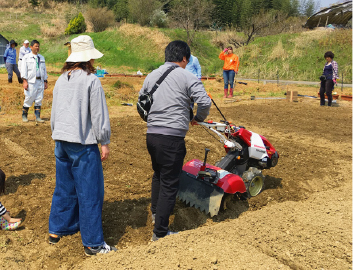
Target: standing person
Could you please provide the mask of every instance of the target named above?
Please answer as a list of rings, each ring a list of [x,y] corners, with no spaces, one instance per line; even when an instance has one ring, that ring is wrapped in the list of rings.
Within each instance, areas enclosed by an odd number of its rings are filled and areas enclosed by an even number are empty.
[[[14,230],[18,228],[22,221],[22,219],[20,218],[13,218],[11,217],[9,212],[6,209],[0,202],[0,229],[3,230]],[[6,176],[4,172],[0,169],[0,193],[4,193],[5,191],[5,182]]]
[[[192,55],[190,55],[190,58],[188,64],[187,64],[185,69],[193,74],[200,80],[201,80],[201,67],[199,63],[198,58]]]
[[[152,180],[152,195],[151,203],[152,221],[154,225],[152,240],[155,241],[162,237],[172,234],[168,229],[170,215],[174,208],[179,185],[179,176],[181,172],[186,151],[184,138],[189,128],[189,121],[193,124],[203,121],[207,117],[211,105],[211,101],[206,92],[200,80],[185,69],[190,57],[190,49],[187,43],[178,40],[169,43],[165,50],[165,64],[153,71],[147,76],[141,89],[139,95],[150,91],[167,70],[174,68],[160,84],[153,96],[153,104],[148,115],[146,140],[148,151],[151,157],[152,165],[154,172]],[[196,116],[190,120],[190,105],[194,102],[198,104]]]
[[[27,40],[25,40],[22,47],[21,46],[19,54],[18,67],[21,74],[21,67],[22,59],[26,54],[31,53],[31,49],[29,47],[29,41]]]
[[[10,46],[6,49],[3,58],[4,56],[4,60],[5,64],[8,74],[8,83],[12,83],[13,72],[15,72],[17,76],[18,80],[18,81],[21,85],[23,82],[21,78],[20,72],[17,65],[16,60],[16,50],[15,48],[18,44],[13,40],[12,39],[9,43]]]
[[[49,220],[49,243],[56,244],[62,236],[73,234],[80,231],[85,254],[89,256],[118,250],[106,244],[103,237],[102,220],[102,210],[104,195],[104,182],[102,162],[108,158],[111,131],[108,110],[104,92],[100,80],[95,76],[94,61],[104,55],[94,48],[93,40],[85,34],[71,40],[72,53],[67,59],[62,69],[62,74],[57,81],[54,88],[51,117],[51,123],[52,137],[55,141],[56,173],[56,185],[52,200],[51,210]],[[102,155],[97,145],[101,144]]]
[[[334,55],[331,51],[327,51],[324,55],[326,62],[324,67],[322,76],[320,77],[321,81],[320,92],[320,106],[325,106],[325,93],[326,93],[328,100],[328,106],[332,106],[332,91],[334,88],[334,84],[337,84],[336,79],[338,79],[338,65],[336,61],[333,61]]]
[[[224,98],[229,98],[233,97],[234,81],[235,76],[238,72],[239,63],[239,59],[238,56],[233,53],[233,50],[231,46],[229,46],[226,48],[220,53],[219,58],[224,61],[223,71],[224,85]],[[228,94],[228,84],[230,84],[229,96]]]
[[[32,40],[30,45],[31,53],[26,54],[22,59],[21,69],[23,82],[24,92],[25,98],[23,106],[22,118],[23,122],[28,122],[28,111],[34,101],[34,107],[35,111],[36,121],[41,123],[45,122],[40,117],[41,108],[44,90],[48,88],[48,83],[47,79],[48,77],[46,68],[45,59],[40,53],[39,55],[40,47],[40,43],[36,40]]]

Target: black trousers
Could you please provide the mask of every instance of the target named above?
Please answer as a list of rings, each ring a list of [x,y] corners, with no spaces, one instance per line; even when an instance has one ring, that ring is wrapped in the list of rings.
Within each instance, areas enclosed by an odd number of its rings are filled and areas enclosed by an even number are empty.
[[[334,87],[334,85],[333,80],[328,79],[330,80],[321,81],[320,94],[320,105],[324,106],[325,104],[325,93],[326,93],[328,100],[328,106],[331,106],[332,102],[332,91]]]
[[[147,134],[147,146],[151,159],[154,172],[152,180],[152,196],[151,208],[152,214],[156,214],[154,229],[153,231],[157,237],[163,237],[168,233],[169,218],[174,208],[179,185],[179,177],[181,172],[186,151],[184,137],[170,136],[158,134]]]

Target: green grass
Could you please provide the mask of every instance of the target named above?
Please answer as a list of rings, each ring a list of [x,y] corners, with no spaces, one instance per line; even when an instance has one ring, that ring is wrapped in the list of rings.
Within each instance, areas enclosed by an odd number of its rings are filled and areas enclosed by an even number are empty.
[[[120,34],[119,32],[113,31],[106,31],[108,32],[94,33],[86,33],[94,39],[95,47],[105,55],[101,58],[96,60],[94,65],[106,69],[109,73],[113,68],[122,67],[126,73],[134,73],[138,70],[141,70],[147,73],[163,64],[163,59],[158,55],[148,50],[153,44],[149,43],[142,39],[128,39]],[[51,65],[55,65],[61,67],[67,56],[67,48],[63,44],[79,35],[74,35],[58,40],[49,40],[48,42],[41,44],[41,53],[46,57],[46,61]]]
[[[340,31],[329,32],[323,31],[320,38],[311,40],[307,38],[301,41],[303,34],[283,34],[274,36],[270,36],[258,38],[244,50],[240,64],[240,74],[246,77],[257,78],[260,69],[260,78],[265,79],[277,79],[277,71],[279,79],[303,81],[317,81],[322,72],[325,61],[323,57],[324,53],[330,50],[334,52],[335,56],[334,60],[338,62],[340,78],[344,72],[344,82],[348,83],[352,83],[352,42],[351,38],[352,30],[338,30]],[[275,58],[271,57],[273,51],[278,44],[281,40],[285,53],[280,57]],[[252,52],[256,47],[261,49],[259,53],[254,55]],[[299,42],[295,42],[296,38]]]

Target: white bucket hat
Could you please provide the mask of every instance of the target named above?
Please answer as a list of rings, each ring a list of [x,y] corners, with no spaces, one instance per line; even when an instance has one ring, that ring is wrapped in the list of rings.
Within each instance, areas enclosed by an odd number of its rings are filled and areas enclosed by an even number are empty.
[[[96,59],[100,58],[104,55],[96,49],[95,49],[93,41],[90,36],[86,35],[82,35],[75,38],[71,41],[71,51],[72,51],[69,57],[67,58],[66,62],[86,62],[92,59]]]
[[[25,39],[24,44],[29,44],[29,42],[30,41],[26,40]]]

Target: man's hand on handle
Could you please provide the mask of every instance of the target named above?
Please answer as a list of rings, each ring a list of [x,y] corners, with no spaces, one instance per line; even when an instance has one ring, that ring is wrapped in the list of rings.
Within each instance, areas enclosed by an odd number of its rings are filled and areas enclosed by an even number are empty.
[[[191,121],[191,125],[193,126],[198,125],[198,121],[194,120],[196,119],[194,117]]]

